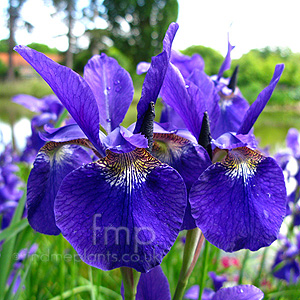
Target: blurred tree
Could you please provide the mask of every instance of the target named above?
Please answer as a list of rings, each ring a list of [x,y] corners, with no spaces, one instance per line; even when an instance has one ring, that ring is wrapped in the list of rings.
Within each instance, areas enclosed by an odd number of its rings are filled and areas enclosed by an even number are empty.
[[[27,46],[37,51],[44,53],[51,54],[49,53],[53,54],[57,54],[60,52],[55,48],[51,48],[48,46],[44,44],[36,43],[30,43],[32,44],[28,44]],[[0,42],[1,44],[1,40]]]
[[[224,59],[224,58],[220,53],[213,49],[208,47],[202,46],[191,46],[186,49],[182,51],[181,52],[186,55],[191,56],[196,53],[200,54],[204,60],[205,64],[205,70],[206,74],[210,75],[210,76],[218,73],[220,67]]]
[[[13,62],[12,56],[13,52],[13,49],[16,44],[15,39],[15,34],[18,26],[24,26],[28,31],[32,30],[33,26],[28,22],[21,20],[20,12],[22,7],[26,1],[27,0],[9,0],[8,13],[9,19],[8,17],[9,39],[9,48],[8,46],[9,59],[8,80],[14,80],[15,76]],[[23,22],[18,22],[18,21],[22,21]]]
[[[99,54],[100,51],[103,51],[107,49],[107,44],[105,41],[105,39],[109,39],[110,33],[108,30],[104,29],[90,29],[85,32],[85,35],[88,36],[89,40],[89,49],[91,53],[91,55],[94,55]]]
[[[233,66],[239,63],[240,69],[238,80],[238,84],[242,86],[248,85],[254,82],[258,82],[264,85],[268,84],[271,78],[270,77],[274,70],[275,65],[279,63],[285,63],[285,69],[279,83],[281,86],[294,87],[300,87],[300,54],[292,53],[290,49],[274,48],[267,47],[263,49],[254,49],[244,55],[239,59],[233,61]]]
[[[65,14],[65,19],[64,19],[68,28],[67,39],[68,37],[68,48],[66,52],[66,66],[70,68],[74,67],[73,66],[73,54],[75,50],[75,38],[73,33],[75,21],[76,20],[77,4],[78,0],[50,0],[51,1],[57,10],[57,12],[64,12]],[[49,0],[45,0],[46,4],[47,2],[48,4]]]
[[[134,68],[141,61],[150,61],[150,58],[158,53],[161,49],[161,43],[164,37],[166,31],[170,23],[177,20],[178,14],[178,4],[177,0],[131,0],[127,1],[119,0],[104,0],[103,3],[104,9],[99,9],[99,16],[106,20],[108,24],[108,30],[112,31],[110,37],[114,43],[114,47],[118,49],[130,59]]]

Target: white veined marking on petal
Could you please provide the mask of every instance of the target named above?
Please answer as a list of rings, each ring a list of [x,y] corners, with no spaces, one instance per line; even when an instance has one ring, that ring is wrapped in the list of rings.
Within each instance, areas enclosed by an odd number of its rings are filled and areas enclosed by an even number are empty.
[[[222,163],[228,170],[224,174],[234,180],[243,177],[243,181],[244,185],[248,184],[250,178],[254,176],[256,171],[257,163],[261,160],[262,156],[256,152],[247,148],[241,148],[238,150],[234,149],[229,151],[224,163]]]
[[[150,160],[144,161],[140,158],[139,153],[126,153],[122,154],[115,154],[117,159],[117,160],[113,162],[114,166],[114,171],[110,178],[107,179],[111,186],[125,186],[127,193],[131,195],[132,191],[137,188],[147,180],[147,176],[156,165],[156,160],[152,161]],[[144,167],[147,166],[147,168]]]

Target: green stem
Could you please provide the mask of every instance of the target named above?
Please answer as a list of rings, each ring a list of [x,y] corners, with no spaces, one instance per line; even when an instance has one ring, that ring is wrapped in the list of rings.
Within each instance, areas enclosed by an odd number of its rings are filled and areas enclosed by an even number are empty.
[[[208,241],[206,241],[205,244],[203,256],[202,268],[202,272],[200,284],[200,287],[198,299],[200,299],[201,300],[203,291],[204,291],[205,284],[207,276],[208,262],[209,255],[209,251],[210,245]]]
[[[187,233],[186,240],[184,249],[182,266],[175,292],[173,300],[180,300],[183,298],[186,286],[187,286],[188,280],[191,274],[198,259],[203,242],[204,241],[204,237],[201,232],[199,228],[194,228],[196,229],[188,230]]]
[[[12,267],[13,259],[14,258],[15,260],[14,254],[17,255],[14,252],[15,245],[17,238],[17,236],[15,236],[4,242],[1,248],[0,263],[1,270],[0,275],[0,300],[4,299],[7,279],[9,274],[10,268]],[[21,219],[23,214],[26,198],[26,190],[24,190],[24,192],[14,213],[13,217],[11,221],[10,226],[14,226],[14,224],[17,224]]]
[[[242,265],[239,276],[238,285],[241,285],[242,284],[244,272],[247,261],[249,257],[249,253],[251,253],[247,250],[246,250],[242,264]]]
[[[65,108],[64,111],[63,111],[55,125],[55,128],[59,128],[62,124],[64,120],[65,120],[68,114],[68,112]]]
[[[71,277],[72,286],[70,287],[72,287],[71,292],[72,292],[71,299],[71,300],[75,300],[75,295],[73,290],[75,286],[76,288],[76,279],[77,281],[76,274],[76,266],[75,259],[76,253],[72,246],[71,248],[71,254],[73,259],[71,263],[70,269]]]
[[[95,291],[96,290],[92,287],[94,287],[93,278],[92,268],[93,267],[89,266],[88,271],[88,275],[91,286],[90,294],[91,296],[91,300],[96,300]]]
[[[259,285],[261,278],[262,273],[264,266],[266,258],[266,254],[267,254],[268,249],[266,246],[263,251],[263,255],[261,261],[259,270],[256,278],[254,282],[255,287],[256,286],[260,286]]]
[[[263,299],[274,299],[276,297],[281,297],[281,296],[285,297],[289,296],[298,297],[292,299],[298,299],[299,296],[300,298],[300,294],[299,289],[294,289],[296,290],[287,290],[275,292],[271,292],[267,294],[265,294],[265,298]]]
[[[60,287],[60,294],[62,298],[63,296],[63,295],[65,287],[65,273],[64,256],[64,240],[62,235],[60,235],[59,238],[58,247],[59,245],[59,252],[61,255],[61,260],[59,261],[59,265],[60,271],[59,269]]]
[[[125,300],[135,300],[136,297],[137,287],[139,281],[140,273],[133,269],[128,267],[121,267],[120,269],[123,281],[124,289],[124,296]]]

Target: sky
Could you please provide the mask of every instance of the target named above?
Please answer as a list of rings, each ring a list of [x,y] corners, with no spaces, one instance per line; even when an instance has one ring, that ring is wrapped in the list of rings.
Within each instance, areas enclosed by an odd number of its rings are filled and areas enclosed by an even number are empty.
[[[232,58],[237,58],[254,48],[263,48],[267,46],[274,47],[288,47],[294,52],[300,52],[300,41],[299,37],[300,25],[299,10],[300,12],[300,0],[287,0],[283,1],[277,0],[253,0],[249,1],[239,0],[216,0],[212,1],[194,0],[179,0],[179,14],[177,22],[179,23],[179,29],[174,41],[173,48],[178,50],[182,50],[192,45],[201,45],[213,48],[218,51],[223,55],[226,55],[228,34],[231,44],[236,46],[232,54]],[[22,14],[25,19],[33,24],[36,27],[30,35],[24,31],[19,31],[16,38],[18,44],[27,44],[33,42],[43,43],[47,44],[51,47],[55,47],[62,51],[66,49],[67,44],[66,37],[62,36],[67,32],[66,26],[60,22],[59,17],[51,18],[52,9],[44,5],[43,0],[28,0],[23,9]],[[0,39],[8,38],[8,32],[5,26],[4,10],[7,6],[8,0],[0,0]],[[84,31],[84,27],[81,23],[76,25],[76,35],[80,36]],[[100,20],[97,24],[97,28],[104,28],[105,23]],[[87,41],[82,39],[82,45],[87,45]],[[83,5],[86,0],[80,0]]]

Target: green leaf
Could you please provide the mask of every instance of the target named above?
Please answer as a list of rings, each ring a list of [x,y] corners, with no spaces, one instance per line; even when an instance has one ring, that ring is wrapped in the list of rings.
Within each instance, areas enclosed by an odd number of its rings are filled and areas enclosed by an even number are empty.
[[[1,291],[5,291],[7,279],[8,279],[9,272],[12,268],[14,249],[16,239],[16,235],[13,236],[13,237],[3,243],[1,251],[0,262],[0,291],[3,293],[0,293],[0,300],[4,299],[4,293]],[[13,218],[12,218],[10,226],[13,226],[18,223],[21,219],[23,214],[25,202],[26,200],[26,193],[24,190],[24,193],[20,200],[18,205],[15,211]]]
[[[27,219],[22,219],[22,220],[15,224],[11,225],[7,228],[0,232],[0,242],[4,240],[8,241],[12,238],[14,237],[20,232],[26,228],[29,224]]]

